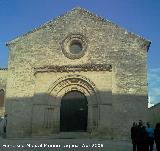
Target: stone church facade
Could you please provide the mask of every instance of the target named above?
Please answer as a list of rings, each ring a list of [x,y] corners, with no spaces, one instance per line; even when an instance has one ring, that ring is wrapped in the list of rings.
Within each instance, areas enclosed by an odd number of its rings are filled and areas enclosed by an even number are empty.
[[[3,89],[5,94],[5,111],[8,115],[7,137],[25,137],[37,135],[46,136],[63,132],[85,132],[89,135],[97,137],[118,138],[129,138],[130,128],[132,122],[141,119],[147,122],[147,105],[148,101],[147,86],[147,52],[150,42],[139,36],[123,29],[111,22],[95,15],[81,8],[75,8],[69,12],[43,25],[38,28],[19,37],[7,43],[9,50],[8,70],[0,70],[0,89]]]

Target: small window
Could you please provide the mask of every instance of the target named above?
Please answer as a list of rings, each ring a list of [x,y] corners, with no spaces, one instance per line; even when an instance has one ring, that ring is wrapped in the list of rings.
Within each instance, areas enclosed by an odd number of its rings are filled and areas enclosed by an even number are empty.
[[[0,107],[4,107],[4,90],[2,88],[0,91]]]

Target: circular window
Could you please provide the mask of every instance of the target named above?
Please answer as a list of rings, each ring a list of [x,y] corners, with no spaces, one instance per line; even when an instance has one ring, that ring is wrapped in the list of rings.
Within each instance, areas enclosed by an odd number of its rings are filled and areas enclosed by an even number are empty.
[[[81,53],[83,48],[82,49],[82,44],[78,41],[72,41],[72,43],[70,45],[70,53],[75,54],[80,54]]]
[[[62,46],[62,48],[64,55],[70,59],[78,59],[85,55],[86,50],[87,46],[87,44],[86,40],[83,35],[79,34],[74,34],[67,36],[67,38],[63,41]]]

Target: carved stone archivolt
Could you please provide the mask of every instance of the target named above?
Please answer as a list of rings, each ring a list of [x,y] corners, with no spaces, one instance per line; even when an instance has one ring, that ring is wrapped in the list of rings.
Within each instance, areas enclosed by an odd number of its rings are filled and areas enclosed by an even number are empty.
[[[96,92],[94,83],[85,77],[80,75],[67,75],[69,76],[62,77],[55,81],[50,87],[48,91],[49,91],[49,93],[55,97],[59,97],[64,95],[66,93],[73,90],[77,90],[82,92],[83,93],[87,96],[89,96],[95,94]]]
[[[54,99],[57,105],[57,107],[56,105],[58,112],[60,115],[60,110],[61,100],[66,93],[72,91],[76,91],[74,90],[81,92],[86,96],[88,104],[88,124],[87,131],[97,128],[99,119],[99,104],[100,99],[94,83],[87,78],[81,75],[67,75],[69,76],[62,77],[58,79],[49,87],[48,92],[50,95],[52,99],[50,102],[54,102]],[[59,115],[57,116],[60,117]],[[59,118],[58,121],[60,120]]]

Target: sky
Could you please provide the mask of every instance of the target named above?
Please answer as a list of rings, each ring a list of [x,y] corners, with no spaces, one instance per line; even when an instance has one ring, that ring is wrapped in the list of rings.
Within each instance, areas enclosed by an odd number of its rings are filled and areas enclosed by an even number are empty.
[[[0,67],[3,68],[7,67],[8,54],[8,50],[5,43],[27,32],[32,30],[37,27],[52,19],[53,19],[78,6],[88,10],[124,28],[139,35],[152,42],[148,52],[148,85],[149,101],[154,104],[160,103],[160,41],[160,0],[0,0]]]

